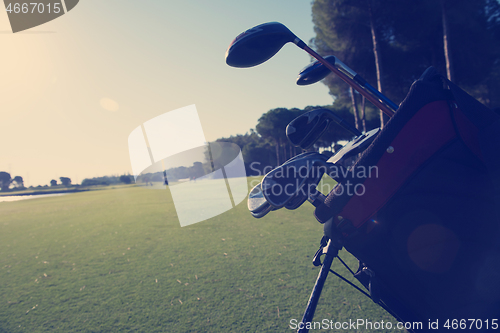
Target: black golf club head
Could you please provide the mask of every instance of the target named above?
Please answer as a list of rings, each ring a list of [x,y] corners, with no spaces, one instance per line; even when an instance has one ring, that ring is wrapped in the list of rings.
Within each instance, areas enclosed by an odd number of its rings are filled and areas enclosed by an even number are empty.
[[[327,129],[329,125],[332,121],[338,124],[356,136],[362,135],[362,133],[338,116],[332,111],[327,109],[321,108],[306,113],[296,118],[289,123],[286,129],[286,134],[290,142],[294,145],[303,149],[307,149],[313,145],[323,134]]]
[[[226,62],[229,66],[242,68],[256,66],[266,61],[272,57],[288,42],[294,42],[298,38],[283,24],[276,22],[272,22],[259,25],[248,30],[237,36],[231,43],[226,52]]]
[[[323,79],[331,73],[330,69],[329,69],[323,64],[316,60],[305,67],[299,72],[296,83],[298,85],[309,85],[317,82]],[[327,56],[323,58],[333,65],[335,65],[336,57],[332,55]]]
[[[248,196],[247,202],[247,206],[253,217],[260,218],[266,215],[275,208],[268,203],[263,194],[262,187],[262,183],[260,183],[253,187]],[[323,160],[325,163],[329,157],[323,154],[320,154],[316,152],[307,152],[298,155],[290,159],[283,164],[284,165],[293,161],[314,156],[317,159]],[[307,199],[307,195],[297,195],[285,207],[289,209],[295,209],[304,203]]]
[[[330,123],[329,118],[325,114],[325,109],[318,109],[306,113],[296,118],[289,123],[286,129],[286,134],[290,142],[295,146],[301,147],[303,149],[307,149],[313,145],[322,135],[327,129]]]
[[[263,195],[267,202],[276,209],[282,208],[290,203],[287,208],[291,209],[298,208],[297,204],[301,204],[305,201],[302,194],[307,198],[307,192],[302,193],[303,188],[308,182],[315,181],[321,177],[327,171],[326,156],[318,154],[294,160],[279,167],[274,169],[266,175],[262,181],[261,186]]]
[[[296,209],[301,206],[304,202],[308,200],[308,196],[311,189],[317,187],[323,176],[323,172],[321,172],[319,168],[323,168],[325,171],[324,166],[319,166],[313,174],[313,177],[310,177],[307,182],[308,190],[306,191],[299,191],[290,201],[286,203],[285,208],[292,210]],[[322,158],[326,161],[330,157],[322,153],[320,154],[315,152],[318,158]]]

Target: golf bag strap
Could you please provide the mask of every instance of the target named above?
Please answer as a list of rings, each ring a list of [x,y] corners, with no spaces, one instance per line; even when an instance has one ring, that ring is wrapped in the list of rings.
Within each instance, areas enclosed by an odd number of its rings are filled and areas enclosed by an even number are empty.
[[[478,101],[456,85],[449,80],[448,79],[444,79],[449,88],[453,95],[458,106],[465,115],[481,132],[489,127],[499,120],[500,118],[497,114]]]
[[[459,108],[471,123],[478,128],[478,139],[482,157],[487,169],[494,188],[495,194],[494,198],[497,209],[497,217],[500,217],[500,117],[494,112],[475,99],[449,80],[443,77],[444,81],[448,85]]]

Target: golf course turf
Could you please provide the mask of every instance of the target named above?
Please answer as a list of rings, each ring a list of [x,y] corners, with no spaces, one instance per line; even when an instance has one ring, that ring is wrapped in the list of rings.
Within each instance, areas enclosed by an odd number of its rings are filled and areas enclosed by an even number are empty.
[[[307,203],[295,211],[281,210],[272,212],[262,219],[255,219],[248,213],[245,200],[231,210],[205,221],[181,228],[176,213],[169,190],[152,190],[142,187],[117,187],[113,189],[69,194],[61,196],[0,203],[0,332],[292,332],[289,326],[292,319],[300,321],[319,270],[311,262],[323,233],[322,226],[312,217],[313,207]],[[367,298],[331,274],[327,280],[315,317],[319,321],[326,319],[338,322],[361,319],[376,321],[396,321]],[[344,250],[340,255],[354,270],[358,262]],[[332,268],[346,277],[349,273],[336,260]]]

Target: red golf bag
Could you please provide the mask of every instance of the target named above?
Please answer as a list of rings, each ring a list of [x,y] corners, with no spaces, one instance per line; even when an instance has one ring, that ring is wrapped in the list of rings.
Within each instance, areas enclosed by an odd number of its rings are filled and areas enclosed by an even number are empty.
[[[325,235],[332,239],[340,238],[342,245],[361,262],[356,277],[369,289],[373,300],[386,306],[402,321],[422,322],[423,331],[437,331],[429,328],[429,323],[438,321],[439,331],[447,330],[444,325],[466,321],[468,330],[480,329],[482,331],[499,329],[500,305],[500,116],[436,73],[433,68],[429,68],[412,86],[408,95],[398,110],[371,145],[356,162],[347,176],[329,194],[324,204],[315,209],[315,217],[324,224]]]

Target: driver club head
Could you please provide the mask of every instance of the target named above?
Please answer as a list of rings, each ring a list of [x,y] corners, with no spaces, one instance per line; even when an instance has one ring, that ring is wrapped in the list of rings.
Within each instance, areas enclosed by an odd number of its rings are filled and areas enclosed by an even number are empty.
[[[237,36],[231,43],[226,52],[226,63],[230,66],[243,68],[256,66],[266,61],[272,57],[288,42],[293,42],[298,38],[284,25],[278,22],[272,22],[259,25],[248,30]]]
[[[296,83],[298,85],[308,85],[313,84],[323,79],[331,73],[330,69],[329,69],[323,64],[316,60],[305,67],[299,72]],[[332,55],[330,55],[323,58],[333,65],[335,65],[336,57]]]

